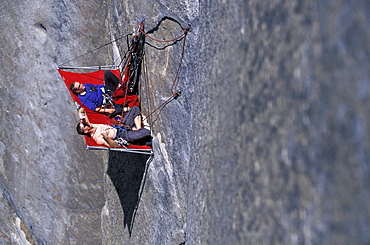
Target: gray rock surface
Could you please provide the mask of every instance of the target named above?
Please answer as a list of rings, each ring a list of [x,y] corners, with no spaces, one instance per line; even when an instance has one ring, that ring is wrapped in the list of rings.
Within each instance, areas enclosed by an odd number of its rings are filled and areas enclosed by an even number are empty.
[[[95,47],[108,36],[104,23],[107,8],[103,2],[71,1],[2,1],[1,6],[1,81],[1,143],[3,151],[1,157],[1,183],[3,195],[13,213],[8,219],[9,223],[3,223],[0,229],[5,235],[0,237],[5,243],[10,239],[12,244],[26,244],[12,239],[19,229],[16,223],[16,218],[21,219],[37,244],[101,244],[100,214],[105,202],[103,188],[103,163],[107,156],[98,152],[85,152],[82,138],[77,136],[74,131],[76,120],[75,108],[71,101],[67,90],[56,70],[57,65]],[[111,56],[106,50],[79,62],[84,65],[91,63],[104,64]]]
[[[370,243],[369,176],[370,123],[369,38],[369,4],[366,0],[348,1],[211,1],[52,1],[7,1],[0,3],[0,93],[2,101],[0,108],[2,130],[0,134],[0,244],[366,244]],[[85,150],[83,139],[74,133],[77,116],[67,90],[56,70],[57,65],[102,65],[115,63],[127,40],[119,38],[132,31],[144,16],[148,31],[160,24],[150,35],[166,41],[181,34],[184,27],[191,23],[191,30],[187,36],[183,61],[178,79],[172,88],[181,56],[182,41],[170,46],[147,39],[145,70],[141,85],[143,113],[147,115],[179,89],[183,94],[150,117],[153,135],[154,156]],[[89,52],[117,37],[117,43]]]

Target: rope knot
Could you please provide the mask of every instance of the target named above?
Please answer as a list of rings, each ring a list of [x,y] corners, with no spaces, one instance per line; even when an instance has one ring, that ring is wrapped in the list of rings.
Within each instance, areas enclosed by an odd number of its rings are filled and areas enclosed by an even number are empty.
[[[181,95],[181,91],[178,91],[173,94],[173,98],[176,99]]]
[[[184,30],[185,35],[186,34],[190,31],[191,25],[190,23]]]

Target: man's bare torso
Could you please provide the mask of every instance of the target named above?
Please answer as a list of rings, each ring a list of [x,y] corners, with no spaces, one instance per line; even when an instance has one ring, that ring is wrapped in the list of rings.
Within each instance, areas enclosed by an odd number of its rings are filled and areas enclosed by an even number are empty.
[[[96,143],[104,145],[108,145],[106,141],[104,139],[101,132],[106,131],[109,138],[114,139],[116,135],[117,131],[117,129],[116,129],[111,126],[103,124],[92,124],[93,127],[96,128],[95,132],[91,135],[93,139],[94,139]]]

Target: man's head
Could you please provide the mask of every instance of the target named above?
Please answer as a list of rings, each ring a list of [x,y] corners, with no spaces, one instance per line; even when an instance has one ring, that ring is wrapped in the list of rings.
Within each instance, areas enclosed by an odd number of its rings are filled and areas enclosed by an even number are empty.
[[[81,93],[85,90],[85,88],[84,84],[83,84],[80,82],[73,82],[72,84],[71,82],[70,89],[72,92],[73,93],[77,95]]]
[[[90,135],[89,131],[91,128],[92,127],[88,124],[84,122],[79,122],[77,125],[76,130],[78,134],[83,135]]]

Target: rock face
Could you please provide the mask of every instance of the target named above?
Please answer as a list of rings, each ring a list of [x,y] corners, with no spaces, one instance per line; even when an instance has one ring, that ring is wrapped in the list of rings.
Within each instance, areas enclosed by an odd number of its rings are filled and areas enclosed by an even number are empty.
[[[27,240],[32,244],[83,244],[101,244],[100,213],[104,204],[103,179],[103,167],[104,157],[98,152],[86,152],[82,143],[82,139],[75,134],[76,114],[65,87],[56,70],[57,66],[80,53],[86,52],[94,47],[109,34],[103,24],[107,14],[107,6],[102,2],[96,1],[92,2],[82,1],[75,2],[63,1],[3,1],[1,5],[1,96],[2,100],[1,113],[2,117],[1,146],[1,182],[4,204],[11,212],[7,222],[2,223],[1,244],[16,244],[23,235],[19,224],[27,228],[27,234],[33,235]],[[78,62],[84,65],[93,63],[102,64],[111,59],[109,53],[101,51]]]
[[[368,65],[370,49],[368,21],[369,4],[365,0],[332,2],[328,1],[196,1],[61,1],[46,0],[42,1],[5,1],[1,3],[0,69],[2,130],[0,134],[0,244],[369,244],[369,213],[370,86]],[[147,115],[169,98],[173,92],[181,90],[181,96],[150,116],[153,135],[154,156],[98,151],[85,151],[82,138],[74,133],[77,116],[67,90],[56,69],[58,65],[105,65],[117,62],[125,49],[126,39],[121,37],[133,31],[143,17],[151,36],[161,40],[169,40],[182,34],[182,29],[191,24],[184,48],[184,57],[179,71],[183,40],[170,45],[147,38],[144,72],[141,83],[143,113]],[[113,39],[119,40],[105,47]]]
[[[220,2],[200,4],[197,80],[203,82],[194,87],[192,143],[189,171],[189,203],[187,213],[187,244],[326,244],[349,243],[364,244],[368,242],[369,222],[369,209],[367,204],[369,196],[369,116],[369,73],[368,64],[370,47],[367,41],[365,10],[370,6],[361,1],[351,4],[340,1],[333,5],[329,2],[307,1],[294,2],[274,1],[264,3],[253,1],[243,1],[224,4]]]

